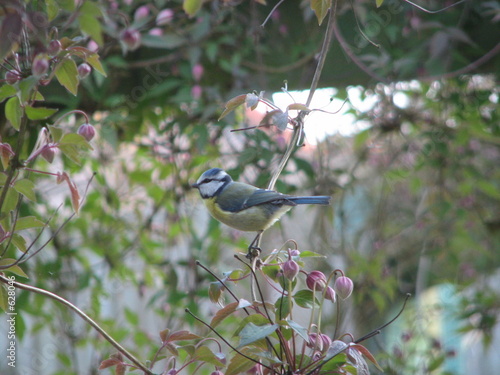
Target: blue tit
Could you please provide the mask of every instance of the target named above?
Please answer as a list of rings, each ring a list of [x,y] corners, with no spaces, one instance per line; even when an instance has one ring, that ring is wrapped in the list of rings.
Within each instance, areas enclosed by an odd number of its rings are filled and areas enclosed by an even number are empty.
[[[225,171],[219,168],[212,168],[203,173],[192,187],[197,188],[210,214],[219,221],[233,228],[243,231],[261,232],[267,229],[277,221],[280,217],[294,206],[302,204],[311,204],[328,205],[330,201],[330,196],[295,196],[282,194],[273,190],[260,189],[251,185],[234,181]]]

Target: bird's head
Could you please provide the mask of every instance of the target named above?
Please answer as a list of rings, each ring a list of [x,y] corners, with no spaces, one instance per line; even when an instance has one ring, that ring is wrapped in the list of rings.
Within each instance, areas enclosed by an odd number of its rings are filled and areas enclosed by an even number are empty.
[[[204,172],[199,178],[196,183],[191,185],[194,188],[198,189],[202,198],[211,198],[217,195],[227,185],[232,182],[232,178],[223,170],[219,168],[213,168]]]

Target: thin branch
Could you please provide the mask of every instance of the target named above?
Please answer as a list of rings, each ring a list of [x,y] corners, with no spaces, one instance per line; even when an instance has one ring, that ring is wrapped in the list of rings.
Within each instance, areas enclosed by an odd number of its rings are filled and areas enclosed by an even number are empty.
[[[442,12],[448,9],[456,6],[467,1],[468,0],[461,0],[457,2],[447,6],[438,10],[432,11],[425,8],[419,5],[408,0],[402,0],[409,4],[417,8],[418,9],[430,14],[434,14]]]
[[[11,280],[0,273],[0,282],[1,282],[7,285],[11,285],[17,288],[36,293],[53,299],[71,309],[97,331],[110,343],[136,366],[146,374],[153,375],[151,371],[116,341],[112,337],[84,312],[67,300],[49,291]]]

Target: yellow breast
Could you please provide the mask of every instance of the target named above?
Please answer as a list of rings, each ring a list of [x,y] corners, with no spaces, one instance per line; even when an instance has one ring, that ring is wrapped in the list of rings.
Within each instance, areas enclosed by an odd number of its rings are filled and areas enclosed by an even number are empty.
[[[223,211],[215,201],[215,198],[209,198],[204,200],[206,206],[212,216],[219,221],[233,228],[243,231],[262,231],[267,229],[273,224],[285,213],[292,207],[290,206],[283,206],[273,212],[265,209],[261,206],[256,206],[236,212]]]

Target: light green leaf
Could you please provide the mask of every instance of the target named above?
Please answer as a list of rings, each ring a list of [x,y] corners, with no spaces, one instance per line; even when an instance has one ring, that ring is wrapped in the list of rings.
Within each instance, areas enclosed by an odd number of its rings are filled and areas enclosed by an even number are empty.
[[[376,0],[376,7],[378,8],[383,4],[384,0]]]
[[[11,238],[12,238],[12,244],[19,250],[24,253],[25,252],[27,251],[26,241],[24,237],[17,233],[14,233]]]
[[[11,188],[9,188],[6,194],[6,199],[5,197],[4,203],[2,207],[2,214],[5,213],[15,210],[16,207],[19,199],[19,194],[15,189]],[[2,190],[7,188],[5,185],[1,191],[0,189],[1,194]]]
[[[45,224],[34,216],[26,216],[28,217],[23,217],[18,219],[16,223],[15,230],[16,231],[18,231],[26,229],[43,227]]]
[[[286,321],[290,327],[306,341],[308,341],[309,340],[308,331],[306,328],[300,325],[294,321],[292,320],[288,320]]]
[[[184,0],[183,4],[183,8],[186,13],[191,17],[193,17],[201,8],[203,1],[204,0]]]
[[[25,278],[29,278],[26,274],[18,265],[15,265],[5,269],[2,269],[2,271],[6,271],[11,272],[17,275]],[[4,259],[0,259],[0,266],[7,266],[7,265],[15,263],[16,259],[5,258]]]
[[[31,180],[25,179],[19,179],[21,180],[17,180],[13,186],[14,189],[21,194],[31,201],[36,201],[36,197],[34,191],[35,185]]]
[[[5,108],[5,115],[8,120],[16,130],[19,130],[22,116],[23,112],[18,96],[14,96],[9,99],[6,103]]]
[[[102,29],[101,24],[97,18],[93,15],[85,13],[81,13],[79,17],[78,16],[78,21],[80,25],[81,30],[92,38],[98,45],[102,46],[103,42]],[[85,2],[83,8],[88,4],[92,4],[88,2]]]
[[[25,104],[30,101],[37,97],[37,93],[33,91],[36,86],[38,83],[38,79],[34,76],[30,76],[24,79],[23,79],[19,82],[20,96],[21,103]]]
[[[27,117],[31,120],[38,120],[45,119],[49,117],[58,111],[58,109],[49,108],[43,107],[38,107],[26,106],[25,109]]]
[[[0,86],[0,103],[4,101],[6,99],[15,95],[16,94],[16,90],[13,86],[6,84],[2,85],[4,86]]]
[[[315,13],[318,20],[318,24],[321,25],[328,12],[331,7],[332,3],[332,0],[311,0],[311,8]]]
[[[107,76],[101,63],[99,59],[99,55],[97,53],[93,53],[87,56],[86,57],[86,62],[89,64],[97,71],[105,77]]]
[[[69,58],[62,61],[62,63],[57,66],[55,72],[56,77],[61,85],[65,87],[68,91],[74,95],[77,95],[79,81],[78,77],[78,73],[76,63],[71,59]]]
[[[240,343],[238,348],[248,345],[256,341],[263,339],[268,336],[275,332],[279,325],[277,324],[269,324],[258,326],[250,322],[241,330],[240,335]]]
[[[64,134],[59,142],[58,149],[65,155],[77,164],[81,164],[80,163],[79,151],[83,148],[92,149],[90,145],[85,139],[84,137],[74,133],[67,133],[69,134]]]
[[[239,106],[245,103],[247,95],[240,95],[230,99],[227,103],[226,102],[225,109],[221,115],[218,120],[220,120],[224,117],[229,113]]]
[[[53,142],[58,143],[61,139],[63,134],[63,130],[60,128],[55,126],[49,125],[48,128],[50,133],[52,137]]]

